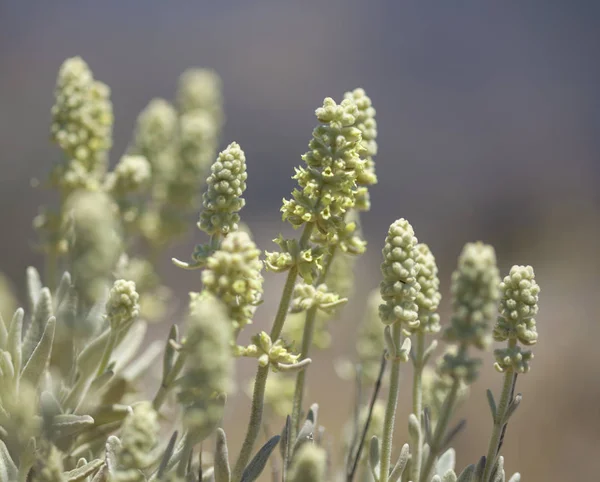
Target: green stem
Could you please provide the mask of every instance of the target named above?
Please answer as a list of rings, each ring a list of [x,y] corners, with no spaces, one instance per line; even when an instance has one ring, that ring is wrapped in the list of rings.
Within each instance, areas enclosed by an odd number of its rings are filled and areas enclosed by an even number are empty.
[[[449,422],[455,406],[460,384],[460,378],[454,378],[454,381],[441,409],[439,420],[436,422],[436,426],[431,443],[429,454],[421,472],[420,482],[424,482],[428,481],[435,461],[438,456],[440,451],[443,447],[441,446],[448,427]],[[459,356],[465,353],[467,348],[463,343],[459,348]]]
[[[481,482],[487,482],[490,478],[496,462],[498,455],[500,443],[502,436],[503,429],[507,422],[506,415],[512,396],[514,381],[514,374],[513,370],[507,370],[504,375],[504,381],[500,400],[498,404],[494,421],[493,430],[487,454],[484,473]],[[510,340],[509,346],[515,346],[516,340]]]
[[[295,440],[299,428],[301,411],[305,387],[307,370],[302,370],[297,373],[292,409],[291,424],[291,436],[290,440]],[[301,345],[300,360],[308,358],[310,348],[312,344],[318,308],[315,306],[307,311],[305,321]],[[316,287],[325,282],[334,257],[336,252],[336,246],[333,246],[325,262],[325,264],[316,282]]]
[[[252,402],[250,419],[246,435],[237,461],[232,474],[231,482],[239,482],[245,468],[250,460],[255,443],[261,428],[264,400],[265,389],[269,371],[269,364],[264,367],[260,366],[257,372],[254,387]]]
[[[239,482],[243,472],[249,461],[257,438],[261,428],[265,389],[269,371],[269,365],[263,367],[259,365],[255,380],[252,402],[250,419],[246,435],[237,461],[231,478],[232,482]],[[282,331],[289,308],[298,272],[298,266],[292,266],[289,271],[283,290],[279,305],[270,334],[270,338],[274,342],[278,339]],[[313,223],[305,225],[299,244],[301,249],[305,249],[308,244],[314,225]]]
[[[414,355],[414,375],[413,379],[412,410],[419,422],[419,427],[422,427],[422,384],[423,360],[425,349],[425,334],[422,332],[418,332],[415,337],[416,341]],[[422,461],[422,455],[424,440],[423,431],[421,428],[418,433],[418,438],[414,443],[414,451],[411,463],[412,475],[410,480],[419,481]]]
[[[380,482],[387,482],[389,477],[389,470],[391,462],[392,443],[395,418],[399,388],[400,360],[398,351],[401,345],[401,337],[402,331],[400,323],[397,322],[392,325],[392,335],[396,349],[396,353],[390,354],[392,358],[388,398],[384,420],[380,468]]]

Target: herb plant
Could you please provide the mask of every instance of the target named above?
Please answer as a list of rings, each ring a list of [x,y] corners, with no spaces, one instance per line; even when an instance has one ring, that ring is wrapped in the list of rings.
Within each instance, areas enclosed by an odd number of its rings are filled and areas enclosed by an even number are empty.
[[[156,98],[140,113],[130,146],[112,171],[109,166],[113,119],[109,87],[97,80],[81,57],[68,59],[59,70],[50,136],[64,154],[64,161],[52,169],[46,184],[58,193],[57,206],[43,209],[34,221],[46,262],[42,277],[33,266],[27,269],[27,306],[16,310],[11,320],[0,320],[0,481],[89,482],[180,481],[253,482],[270,463],[273,480],[287,482],[361,481],[392,482],[502,482],[506,480],[501,450],[508,423],[523,398],[516,391],[517,375],[528,373],[533,355],[527,347],[535,344],[539,289],[531,266],[516,266],[501,280],[493,247],[480,242],[465,245],[451,281],[452,316],[445,324],[437,313],[441,298],[436,260],[427,245],[418,241],[411,223],[402,217],[392,224],[383,242],[382,282],[369,298],[367,313],[357,335],[357,363],[350,367],[359,391],[347,434],[329,434],[315,404],[308,405],[305,394],[313,350],[329,346],[328,322],[340,316],[352,290],[353,259],[366,251],[359,220],[370,208],[369,191],[376,183],[377,127],[371,100],[361,88],[345,94],[339,103],[328,97],[316,111],[317,125],[293,177],[298,184],[281,208],[283,219],[297,229],[298,237],[277,237],[274,251],[261,251],[240,218],[248,175],[244,150],[234,141],[217,154],[220,131],[224,120],[219,78],[210,70],[189,70],[181,76],[175,104]],[[457,471],[452,441],[466,422],[453,422],[454,411],[478,375],[482,354],[495,341],[505,345],[494,350],[495,367],[503,378],[500,394],[487,393],[492,418],[489,447],[481,447],[481,459]],[[165,319],[172,294],[162,283],[155,267],[168,245],[187,232],[190,213],[198,215],[204,242],[197,245],[189,261],[172,260],[177,267],[200,271],[183,327],[172,325],[167,340],[144,344],[148,322]],[[256,366],[249,421],[240,450],[230,451],[223,425],[223,410],[232,389],[234,364],[241,362]],[[253,332],[253,319],[264,297],[262,268],[281,274],[283,287],[270,331]],[[412,403],[407,444],[394,446],[400,369],[412,364]],[[266,409],[281,419],[281,433],[261,442]],[[160,383],[149,387],[141,383],[151,366],[162,359]],[[239,345],[241,330],[252,332],[250,345]],[[334,451],[345,450],[344,464],[334,465]],[[447,344],[438,356],[438,338]]]

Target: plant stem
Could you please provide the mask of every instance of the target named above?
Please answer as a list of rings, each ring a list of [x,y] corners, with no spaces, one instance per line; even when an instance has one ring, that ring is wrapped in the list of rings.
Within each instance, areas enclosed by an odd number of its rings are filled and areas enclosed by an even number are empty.
[[[419,331],[415,336],[416,341],[414,355],[414,369],[413,382],[412,405],[412,410],[419,422],[419,427],[422,427],[422,384],[423,360],[425,348],[425,334]],[[418,433],[418,440],[414,441],[413,448],[414,452],[411,462],[411,480],[418,481],[420,476],[424,438],[422,428]]]
[[[431,442],[429,455],[421,471],[420,482],[424,482],[429,481],[430,473],[442,447],[441,446],[455,405],[459,387],[460,387],[460,379],[455,377],[450,390],[447,396],[442,407],[439,419],[436,424],[435,431]],[[467,348],[465,344],[461,344],[459,348],[459,354],[464,354]]]
[[[256,376],[253,394],[250,419],[246,435],[231,478],[232,482],[239,482],[245,468],[249,461],[257,438],[261,428],[265,389],[269,371],[269,365],[263,367],[259,366]],[[283,290],[279,305],[270,334],[270,338],[274,342],[278,339],[282,331],[289,308],[293,293],[294,286],[298,275],[298,266],[292,266],[289,271]],[[305,225],[299,244],[301,249],[304,249],[310,238],[314,225],[312,223]]]
[[[513,370],[507,370],[504,375],[504,381],[500,400],[498,404],[494,421],[493,430],[487,454],[484,473],[481,482],[487,482],[490,477],[495,465],[497,459],[504,427],[508,421],[506,418],[506,414],[513,395],[515,379],[514,381],[515,374]],[[509,346],[515,346],[516,340],[510,340]]]
[[[390,354],[392,360],[388,398],[385,415],[383,430],[380,469],[380,482],[387,482],[389,477],[389,471],[391,459],[393,432],[399,388],[400,360],[398,354],[401,344],[401,337],[402,331],[400,323],[397,322],[392,325],[392,335],[396,349],[396,353]]]
[[[265,389],[269,371],[269,365],[263,366],[259,366],[255,379],[250,419],[245,439],[242,446],[239,456],[233,471],[231,480],[234,482],[239,482],[244,471],[251,457],[255,442],[261,429]]]
[[[307,370],[302,370],[297,373],[292,409],[291,428],[291,440],[295,440],[297,434],[299,429],[301,411],[304,393]],[[309,352],[312,344],[318,307],[315,306],[307,311],[305,321],[301,345],[300,360],[308,358]],[[333,246],[326,259],[325,264],[315,284],[317,286],[325,282],[334,257],[336,252],[336,246]]]

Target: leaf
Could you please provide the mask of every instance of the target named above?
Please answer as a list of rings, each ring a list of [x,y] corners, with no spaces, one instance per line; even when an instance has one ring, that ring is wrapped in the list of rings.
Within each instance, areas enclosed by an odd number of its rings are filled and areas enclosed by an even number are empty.
[[[443,475],[442,480],[442,482],[457,482],[457,476],[454,470],[449,470]]]
[[[0,440],[0,481],[8,481],[17,480],[18,470],[10,455],[6,446],[2,440]]]
[[[456,454],[455,450],[452,448],[447,449],[439,458],[436,465],[436,473],[441,476],[443,476],[450,470],[454,470],[455,466]]]
[[[51,294],[49,288],[42,288],[29,326],[26,332],[23,343],[23,358],[26,364],[36,347],[39,343],[43,335],[48,319],[53,315],[52,300]]]
[[[151,480],[161,479],[165,472],[168,466],[169,461],[171,458],[175,447],[176,439],[177,441],[178,432],[174,431],[166,447],[155,476],[152,477]]]
[[[302,427],[297,436],[293,449],[293,454],[305,443],[313,440],[314,426],[312,420],[306,419]]]
[[[85,480],[89,476],[90,476],[104,464],[104,461],[101,459],[96,459],[72,470],[64,473],[63,475],[67,482],[80,482]]]
[[[7,345],[9,353],[10,353],[14,369],[16,374],[20,373],[22,364],[22,329],[24,314],[24,310],[20,307],[14,313],[8,332]]]
[[[158,341],[154,341],[148,346],[146,350],[133,361],[126,366],[120,375],[126,380],[133,381],[138,379],[143,376],[158,358],[162,351],[162,342]]]
[[[396,482],[400,479],[403,474],[410,457],[409,444],[404,444],[401,450],[397,461],[389,477],[389,482]]]
[[[408,431],[412,441],[415,443],[420,440],[421,436],[421,425],[416,415],[411,413],[408,420]]]
[[[509,480],[508,482],[520,482],[521,478],[521,477],[520,473],[516,472],[518,473],[513,474]]]
[[[475,471],[476,469],[474,464],[472,464],[465,467],[465,468],[458,477],[457,482],[476,482],[475,475]]]
[[[85,429],[90,426],[94,425],[94,419],[88,415],[64,414],[60,414],[53,417],[52,429],[58,432],[61,437],[67,435],[72,436]]]
[[[26,271],[26,277],[27,295],[29,306],[29,313],[33,313],[38,302],[42,288],[42,284],[39,273],[36,268],[29,266]]]
[[[75,327],[75,321],[77,316],[78,300],[77,292],[73,287],[69,287],[63,297],[63,299],[58,306],[56,310],[56,316],[58,324],[61,324],[67,327],[72,331]]]
[[[487,389],[486,391],[488,403],[489,406],[492,414],[493,420],[496,421],[497,412],[497,408],[493,393],[490,389]]]
[[[307,415],[307,420],[309,420],[313,423],[313,427],[317,427],[317,421],[319,405],[317,403],[313,403],[315,404],[312,404]]]
[[[171,372],[173,368],[174,361],[176,350],[170,342],[172,340],[177,343],[179,342],[179,331],[177,325],[172,325],[167,339],[164,351],[163,361],[162,382],[164,383]]]
[[[504,460],[504,456],[499,456],[494,468],[492,472],[491,479],[492,482],[505,482]]]
[[[6,350],[8,334],[6,326],[3,318],[0,313],[0,349],[4,350],[5,348]]]
[[[121,447],[121,443],[119,439],[115,436],[110,436],[107,440],[105,446],[105,461],[107,469],[109,476],[113,476],[116,475],[117,463],[117,455]]]
[[[116,374],[125,369],[134,358],[137,352],[142,345],[147,331],[147,323],[143,322],[138,322],[133,325],[130,330],[126,332],[121,340],[116,344],[111,359],[116,362],[113,370]]]
[[[20,380],[28,382],[34,387],[38,385],[42,375],[45,370],[50,358],[54,336],[56,319],[52,317],[48,319],[41,339],[35,348],[30,357],[21,374]]]
[[[72,280],[69,272],[65,271],[62,276],[57,289],[54,295],[55,310],[56,308],[57,310],[72,286]]]
[[[280,435],[275,435],[261,448],[243,472],[242,477],[240,482],[253,482],[259,477],[263,470],[271,453],[278,443],[280,439]]]
[[[450,430],[449,431],[445,437],[441,445],[441,448],[445,448],[445,447],[449,446],[453,439],[463,430],[467,423],[466,419],[461,419],[456,426],[455,426]]]
[[[289,449],[291,433],[291,419],[290,415],[286,415],[286,420],[281,436],[281,442],[279,446],[280,450],[281,457],[283,462],[283,466],[284,474],[286,469],[289,464]]]
[[[370,441],[369,448],[369,465],[373,477],[376,481],[380,481],[380,455],[379,440],[377,436],[373,436]]]
[[[216,447],[214,457],[214,472],[215,482],[230,482],[231,478],[231,471],[228,458],[228,450],[226,436],[222,428],[218,428],[216,432]]]

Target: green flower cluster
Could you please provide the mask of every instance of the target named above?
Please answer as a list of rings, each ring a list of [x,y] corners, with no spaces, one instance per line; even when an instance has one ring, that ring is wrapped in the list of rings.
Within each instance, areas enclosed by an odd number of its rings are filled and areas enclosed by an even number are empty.
[[[158,442],[159,428],[158,415],[149,402],[142,402],[134,406],[133,410],[125,419],[121,428],[120,437],[120,447],[117,453],[117,463],[114,476],[110,478],[110,482],[143,482],[147,480],[141,471],[153,463],[155,459]]]
[[[495,350],[496,363],[495,367],[498,371],[513,370],[519,373],[525,373],[529,371],[529,363],[534,354],[529,350],[523,350],[517,345],[517,341],[526,346],[534,345],[538,339],[535,317],[538,312],[538,301],[540,289],[535,279],[534,269],[530,266],[513,266],[500,285],[502,296],[500,304],[500,313],[493,331],[494,339],[498,341],[509,341],[509,347]]]
[[[330,291],[326,284],[322,284],[316,287],[305,283],[300,283],[295,286],[292,300],[290,310],[293,313],[303,312],[315,307],[327,313],[331,313],[339,307],[347,302],[347,298],[343,298],[337,293]]]
[[[338,231],[343,224],[345,213],[355,205],[357,178],[364,169],[365,161],[360,157],[361,149],[361,131],[354,126],[358,113],[358,108],[353,101],[347,99],[338,105],[332,98],[326,98],[322,107],[316,110],[317,118],[322,124],[314,129],[312,139],[309,144],[310,150],[302,158],[307,166],[297,168],[295,176],[300,188],[293,191],[291,200],[284,200],[282,211],[284,220],[288,220],[295,228],[307,223],[314,223],[317,228],[326,238]]]
[[[231,323],[227,315],[226,307],[216,298],[205,292],[192,298],[187,325],[187,335],[181,351],[186,355],[185,369],[179,383],[178,401],[183,405],[183,424],[193,438],[199,441],[206,437],[214,428],[222,416],[222,396],[227,394],[231,388],[232,368],[231,342],[232,338]]]
[[[247,233],[239,231],[229,234],[222,242],[220,248],[207,259],[205,268],[202,274],[202,281],[206,290],[221,300],[226,306],[236,332],[251,323],[256,307],[260,303],[263,290],[262,263],[260,259],[260,251]]]
[[[275,371],[280,370],[289,371],[298,368],[302,368],[306,365],[298,363],[299,355],[295,355],[289,352],[289,348],[285,344],[283,340],[279,339],[273,342],[270,336],[266,332],[262,331],[251,338],[252,343],[246,347],[238,347],[238,355],[248,357],[257,358],[260,366],[263,367],[270,365]]]
[[[380,287],[381,296],[384,303],[380,305],[379,313],[383,324],[390,325],[399,322],[405,330],[412,331],[419,327],[418,306],[416,301],[421,288],[417,280],[420,267],[417,247],[418,241],[409,222],[404,219],[399,219],[390,226],[383,251],[384,260],[381,266],[383,277]]]
[[[117,328],[122,327],[134,320],[139,316],[140,307],[139,302],[139,295],[136,290],[136,286],[133,281],[129,281],[122,279],[115,281],[109,293],[108,300],[106,304],[106,314],[111,326]]]
[[[140,191],[150,184],[151,176],[151,170],[149,162],[145,157],[138,155],[123,156],[113,171],[107,174],[105,182],[105,189],[117,197]]]
[[[419,243],[416,248],[418,253],[418,262],[420,266],[419,272],[417,280],[421,288],[417,296],[416,301],[418,308],[419,330],[425,333],[436,333],[440,331],[440,317],[437,312],[441,299],[441,294],[439,290],[440,282],[438,276],[438,270],[435,258],[427,245],[423,243]]]
[[[84,173],[93,178],[103,174],[106,167],[106,153],[112,145],[112,128],[113,120],[112,105],[109,98],[111,90],[104,84],[95,80],[87,64],[78,56],[65,61],[59,71],[55,95],[56,100],[52,110],[52,120],[51,131],[53,140],[61,147],[69,159],[69,165],[62,168],[62,173],[68,172],[74,174],[77,179]]]
[[[203,196],[203,208],[198,226],[202,230],[211,235],[219,234],[224,235],[238,230],[240,218],[238,212],[244,207],[245,202],[242,196],[246,188],[246,161],[244,153],[238,144],[234,142],[218,155],[216,162],[211,165],[211,173],[207,180],[207,189]]]

